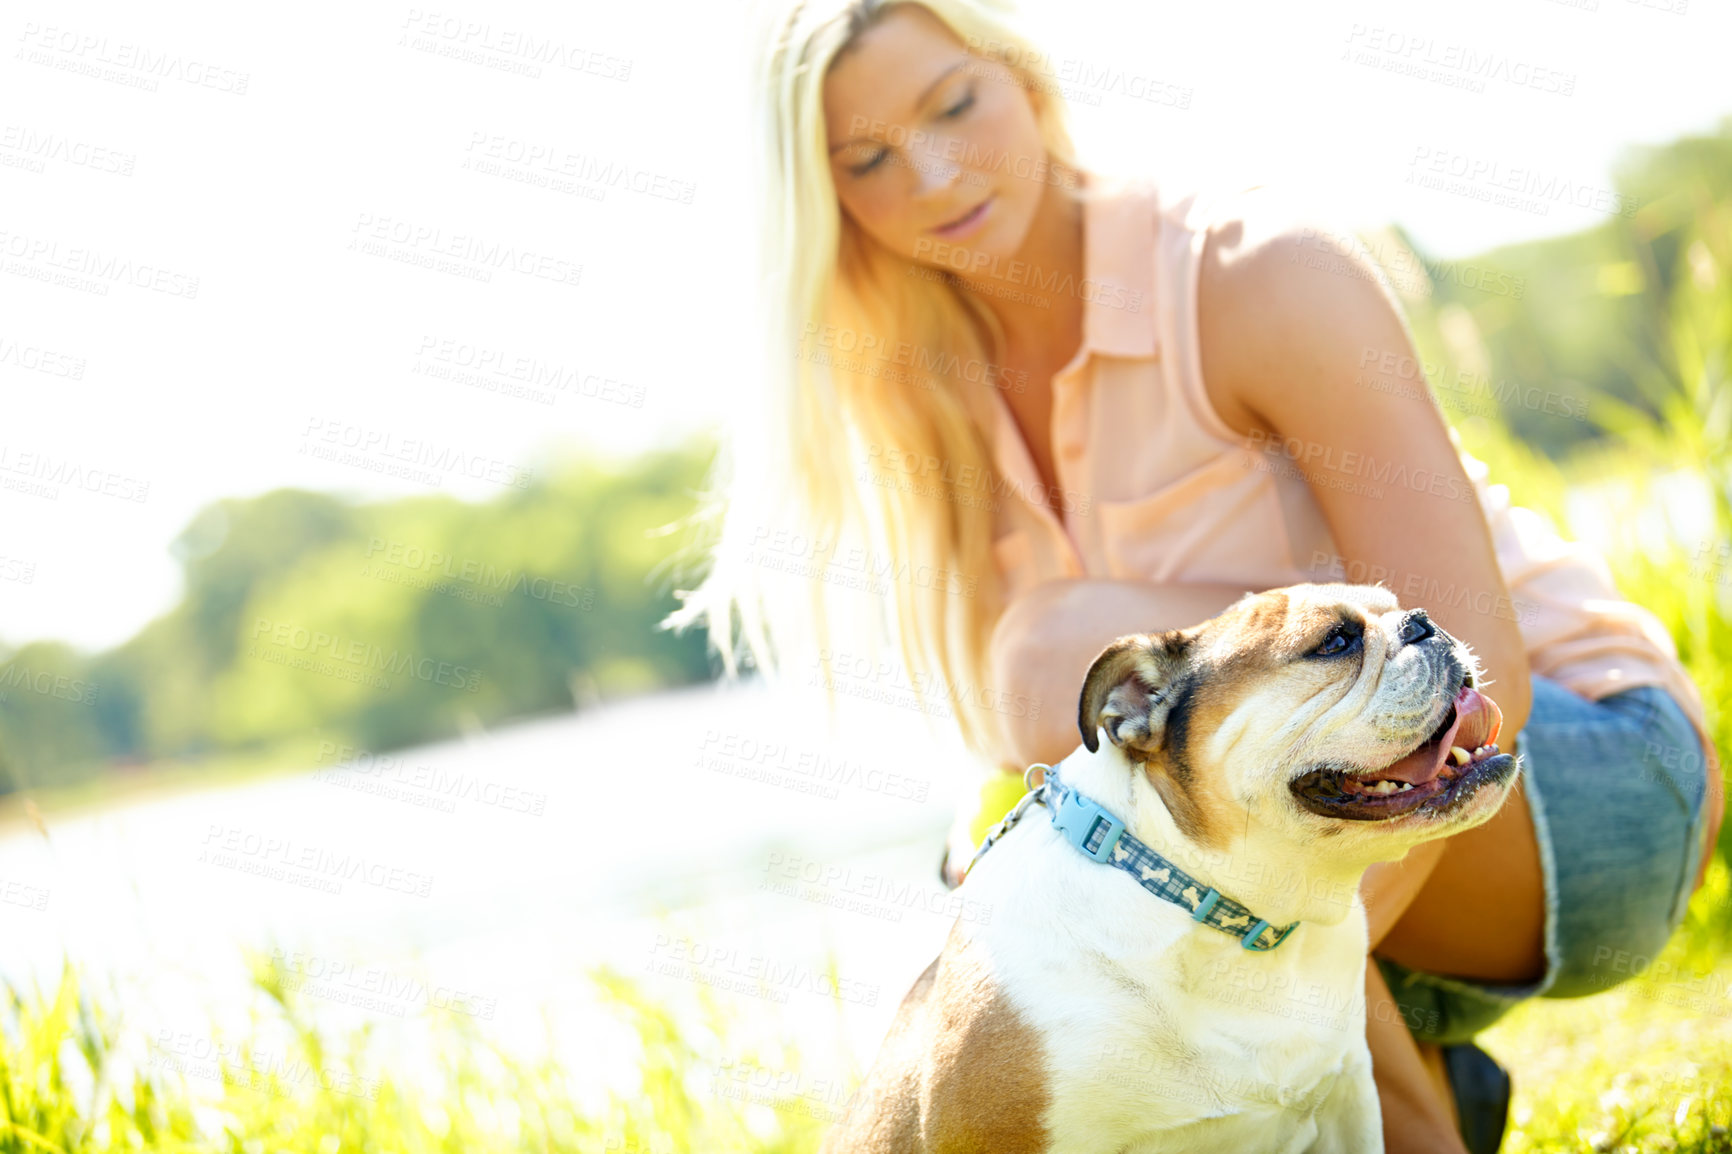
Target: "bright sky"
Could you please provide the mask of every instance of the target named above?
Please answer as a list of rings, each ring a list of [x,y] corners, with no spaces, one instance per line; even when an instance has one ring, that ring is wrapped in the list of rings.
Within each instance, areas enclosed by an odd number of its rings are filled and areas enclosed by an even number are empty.
[[[742,24],[735,4],[471,3],[439,7],[318,0],[252,17],[231,6],[27,1],[11,13],[0,98],[0,638],[60,637],[91,648],[115,644],[175,601],[180,575],[167,544],[206,502],[290,484],[378,497],[439,492],[483,499],[556,450],[624,454],[713,423],[726,407],[749,244]],[[1064,3],[1029,10],[1055,79],[1071,94],[1078,140],[1097,168],[1281,181],[1358,226],[1398,219],[1438,256],[1580,228],[1603,218],[1618,150],[1711,128],[1732,106],[1723,66],[1732,10],[1703,0],[1481,0],[1447,7],[1406,3]],[[1589,208],[1535,199],[1513,207],[1480,200],[1518,169],[1578,190]],[[1429,165],[1484,173],[1450,192],[1409,182]],[[559,44],[568,63],[519,73],[527,38]],[[512,372],[560,379],[563,391],[511,396]],[[549,167],[578,174],[563,191],[511,179]],[[488,265],[496,245],[514,248],[526,272]],[[631,174],[611,187],[593,175],[610,164]],[[366,446],[358,459],[330,459],[345,446]]]

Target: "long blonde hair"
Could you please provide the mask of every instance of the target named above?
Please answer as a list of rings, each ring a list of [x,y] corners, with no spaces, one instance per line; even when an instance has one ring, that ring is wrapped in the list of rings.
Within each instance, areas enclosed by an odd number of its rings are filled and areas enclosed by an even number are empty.
[[[1074,168],[1074,152],[1057,88],[1030,71],[1038,57],[996,0],[795,0],[760,40],[756,151],[765,164],[761,194],[767,349],[759,388],[746,390],[697,519],[708,531],[709,574],[664,624],[682,628],[702,618],[730,677],[739,673],[742,647],[753,665],[773,677],[804,652],[834,702],[839,656],[848,655],[854,676],[884,681],[883,644],[894,637],[901,670],[892,678],[921,698],[944,697],[969,748],[985,753],[1004,749],[994,721],[1008,695],[989,684],[987,647],[1003,600],[992,550],[991,494],[1006,493],[964,390],[1000,387],[1002,334],[993,314],[964,292],[952,274],[914,265],[866,236],[840,209],[828,157],[822,85],[831,63],[897,3],[919,3],[941,19],[974,56],[1001,62],[1029,97],[1054,181]],[[862,584],[877,595],[877,610],[848,605],[847,587]]]

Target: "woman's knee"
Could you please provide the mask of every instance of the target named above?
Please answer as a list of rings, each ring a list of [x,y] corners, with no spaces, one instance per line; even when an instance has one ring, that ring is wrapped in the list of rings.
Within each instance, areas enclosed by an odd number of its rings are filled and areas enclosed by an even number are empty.
[[[1548,835],[1554,856],[1555,938],[1559,964],[1546,996],[1583,997],[1609,988],[1639,973],[1661,952],[1682,917],[1698,864],[1707,768],[1699,739],[1682,709],[1661,689],[1642,686],[1596,704],[1609,720],[1598,725],[1547,726],[1534,743]]]

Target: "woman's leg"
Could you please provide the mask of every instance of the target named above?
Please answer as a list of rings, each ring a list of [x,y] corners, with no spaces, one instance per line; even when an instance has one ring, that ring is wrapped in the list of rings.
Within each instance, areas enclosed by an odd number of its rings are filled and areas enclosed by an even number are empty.
[[[1434,867],[1380,942],[1373,941],[1374,952],[1416,970],[1511,985],[1537,983],[1545,973],[1545,893],[1539,847],[1525,790],[1518,784],[1497,814],[1484,824],[1446,839]]]
[[[1518,783],[1496,816],[1482,825],[1445,840],[1416,848],[1406,859],[1369,875],[1364,891],[1373,951],[1417,969],[1507,983],[1536,982],[1544,973],[1545,894],[1538,844],[1526,798]],[[1367,1037],[1382,1110],[1386,1149],[1392,1154],[1465,1151],[1438,1046],[1417,1042],[1374,959],[1367,962]]]
[[[1369,962],[1366,968],[1367,1035],[1381,1110],[1385,1148],[1391,1154],[1465,1154],[1438,1048],[1417,1043],[1396,1006],[1379,966]]]
[[[1464,1042],[1527,996],[1574,997],[1600,991],[1630,976],[1628,965],[1612,973],[1600,962],[1606,955],[1653,957],[1681,918],[1699,858],[1704,787],[1700,741],[1677,704],[1660,689],[1639,687],[1594,703],[1536,674],[1533,710],[1517,744],[1525,764],[1520,784],[1491,822],[1447,840],[1422,846],[1396,865],[1374,867],[1364,886],[1374,967],[1403,1010],[1400,1015],[1420,1043],[1408,1054],[1398,1034],[1368,1030],[1375,1065],[1387,1053],[1376,1076],[1392,1107],[1425,1094],[1426,1084],[1411,1069],[1427,1042]],[[1424,1149],[1425,1136],[1407,1136],[1388,1114],[1392,1150]],[[1432,1083],[1434,1105],[1449,1102],[1448,1087]],[[1420,1109],[1430,1128],[1436,1125],[1436,1111]]]

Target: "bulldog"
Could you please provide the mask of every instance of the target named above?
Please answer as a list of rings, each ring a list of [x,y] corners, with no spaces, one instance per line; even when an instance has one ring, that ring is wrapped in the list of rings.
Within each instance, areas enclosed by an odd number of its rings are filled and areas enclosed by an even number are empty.
[[[991,918],[956,922],[940,954],[909,991],[848,1117],[827,1136],[824,1152],[1078,1153],[1382,1151],[1380,1114],[1363,1024],[1367,929],[1357,887],[1368,866],[1489,819],[1519,776],[1518,759],[1496,747],[1501,711],[1476,688],[1480,668],[1468,648],[1379,586],[1300,585],[1249,596],[1195,628],[1118,638],[1095,658],[1079,694],[1080,747],[1055,767],[1030,767],[1031,792],[982,844],[959,893]]]

